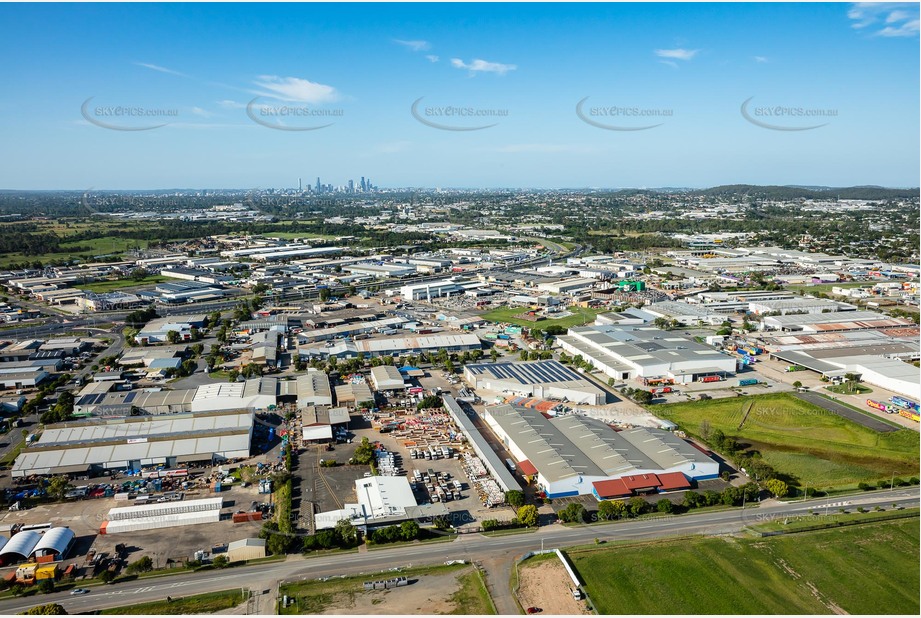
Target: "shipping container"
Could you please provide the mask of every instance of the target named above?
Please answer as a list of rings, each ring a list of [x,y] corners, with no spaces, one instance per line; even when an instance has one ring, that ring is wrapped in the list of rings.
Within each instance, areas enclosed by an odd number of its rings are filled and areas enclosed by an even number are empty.
[[[753,378],[749,378],[747,379],[740,379],[739,382],[739,386],[748,386],[755,385],[760,383],[758,379]]]

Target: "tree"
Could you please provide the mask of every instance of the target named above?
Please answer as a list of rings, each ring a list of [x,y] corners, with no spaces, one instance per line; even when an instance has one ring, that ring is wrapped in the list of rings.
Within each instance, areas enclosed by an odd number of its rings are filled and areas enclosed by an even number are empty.
[[[167,331],[167,339],[170,344],[177,344],[180,340],[180,336],[179,332],[174,330]]]
[[[580,523],[584,522],[585,508],[581,503],[574,502],[569,504],[559,512],[559,518],[564,522],[571,523],[569,522]]]
[[[646,512],[648,505],[646,501],[642,498],[638,496],[631,498],[628,504],[628,510],[632,516],[636,517]]]
[[[142,573],[151,571],[153,568],[153,562],[151,558],[145,555],[136,561],[128,565],[126,571],[131,574],[136,573]]]
[[[766,489],[777,498],[781,498],[787,496],[789,492],[789,488],[786,482],[779,479],[770,479],[765,484]]]
[[[367,437],[363,437],[360,444],[356,448],[353,455],[353,462],[359,465],[369,465],[374,459],[374,452],[373,447]]]
[[[500,352],[494,347],[490,349],[490,357],[492,361],[492,362],[496,362],[500,356]]]
[[[224,554],[219,554],[212,559],[212,565],[216,568],[221,569],[226,567],[229,563],[228,557]]]
[[[400,523],[400,531],[401,537],[406,541],[415,540],[420,535],[420,528],[417,522],[411,520]]]
[[[688,508],[696,508],[702,504],[702,497],[697,492],[691,491],[687,491],[684,496],[683,505]]]
[[[801,381],[797,380],[793,382],[792,385],[795,389],[799,389],[803,386]]]
[[[42,605],[36,606],[24,612],[20,615],[68,615],[68,613],[63,606],[57,603],[50,603]]]
[[[417,409],[442,408],[443,406],[443,401],[440,396],[435,395],[431,395],[426,397],[417,404]]]
[[[53,579],[43,579],[39,580],[37,586],[39,591],[43,594],[48,594],[54,592],[55,588],[55,584]]]
[[[104,583],[110,583],[118,576],[114,571],[106,570],[101,573],[100,578]]]
[[[705,419],[701,421],[699,428],[699,433],[700,437],[703,441],[708,442],[711,434],[711,426],[708,420]]]
[[[131,271],[129,276],[136,281],[141,281],[147,277],[149,273],[146,269],[142,268],[136,268]]]
[[[632,398],[639,403],[643,404],[647,404],[651,402],[653,398],[653,396],[651,392],[641,389],[635,389],[632,395]]]
[[[73,487],[65,476],[56,476],[49,480],[46,490],[48,494],[58,500],[61,500],[67,492],[73,488]]]
[[[672,513],[674,509],[674,506],[672,502],[666,498],[662,498],[657,502],[656,507],[658,512],[668,514]]]
[[[517,509],[524,505],[525,501],[525,496],[523,492],[519,490],[510,490],[505,493],[505,500],[507,504],[516,509]]]
[[[521,524],[527,527],[535,527],[538,523],[538,511],[536,506],[532,505],[527,505],[520,507],[517,511],[517,518]]]
[[[334,530],[338,543],[343,547],[354,547],[358,542],[358,531],[346,518],[337,522]]]

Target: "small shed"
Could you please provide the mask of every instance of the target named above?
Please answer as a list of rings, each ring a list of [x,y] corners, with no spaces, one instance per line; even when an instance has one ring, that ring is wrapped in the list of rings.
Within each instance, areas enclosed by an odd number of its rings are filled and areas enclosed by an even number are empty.
[[[250,560],[266,557],[266,540],[257,538],[246,538],[229,543],[227,553],[227,559],[231,562]]]

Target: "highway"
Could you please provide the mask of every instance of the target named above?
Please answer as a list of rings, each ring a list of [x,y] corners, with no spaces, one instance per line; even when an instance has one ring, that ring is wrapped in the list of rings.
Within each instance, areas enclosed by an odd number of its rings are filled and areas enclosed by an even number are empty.
[[[918,507],[919,487],[900,489],[784,503],[775,501],[758,506],[675,516],[663,516],[598,525],[567,527],[557,524],[544,527],[535,532],[488,538],[479,534],[462,535],[454,541],[375,550],[360,554],[346,553],[310,558],[295,555],[282,562],[232,568],[222,572],[210,571],[172,575],[108,585],[93,585],[89,594],[75,597],[63,592],[25,598],[12,598],[0,600],[0,613],[13,614],[24,611],[35,605],[51,602],[61,603],[71,614],[106,608],[235,588],[249,588],[256,594],[268,591],[258,605],[260,612],[271,611],[278,582],[338,575],[369,574],[392,568],[436,564],[449,560],[463,559],[469,561],[504,559],[510,561],[529,551],[591,543],[597,538],[607,541],[637,540],[690,535],[719,535],[737,533],[746,526],[785,517],[809,516],[811,512],[834,514],[843,506],[851,510],[861,507],[871,509],[877,505],[888,508],[893,504],[909,507]],[[505,586],[505,582],[493,582],[494,587]]]

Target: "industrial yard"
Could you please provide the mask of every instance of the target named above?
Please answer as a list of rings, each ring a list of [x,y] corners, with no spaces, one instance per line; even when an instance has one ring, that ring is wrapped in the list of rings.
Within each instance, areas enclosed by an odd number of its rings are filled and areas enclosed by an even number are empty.
[[[411,568],[365,576],[341,578],[323,578],[319,581],[284,584],[279,591],[282,600],[279,614],[372,615],[454,614],[488,615],[496,613],[479,573],[474,566],[459,564],[421,569]],[[368,589],[364,582],[393,580],[397,578],[405,578],[401,585],[386,589]],[[284,606],[286,597],[288,605]]]

